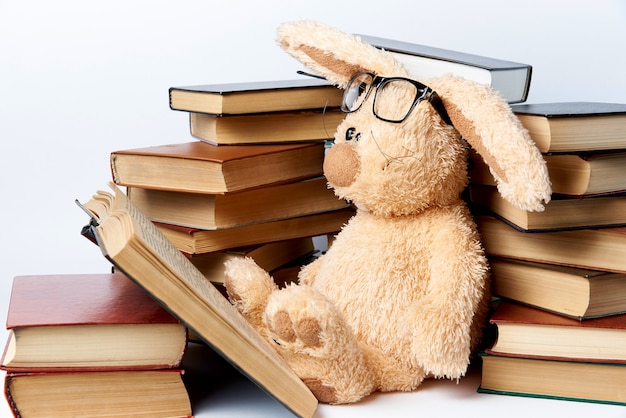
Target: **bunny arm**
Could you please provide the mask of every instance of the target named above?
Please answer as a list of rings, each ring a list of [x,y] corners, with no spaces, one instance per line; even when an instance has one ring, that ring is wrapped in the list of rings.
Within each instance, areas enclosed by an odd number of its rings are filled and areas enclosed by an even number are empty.
[[[429,268],[430,277],[424,297],[410,308],[404,318],[408,332],[412,333],[412,350],[426,372],[438,377],[458,378],[464,375],[469,362],[469,358],[482,330],[480,319],[474,316],[484,311],[485,295],[489,293],[488,284],[488,268],[474,224],[466,207],[461,204],[441,209],[435,209],[423,215],[428,216],[427,222],[436,227],[432,228],[432,233],[425,237],[424,245],[430,248]]]
[[[267,338],[267,331],[263,319],[264,312],[267,304],[268,299],[272,293],[278,290],[278,287],[268,273],[257,265],[252,258],[247,257],[243,259],[234,259],[225,261],[225,285],[229,299],[234,306],[261,335]]]

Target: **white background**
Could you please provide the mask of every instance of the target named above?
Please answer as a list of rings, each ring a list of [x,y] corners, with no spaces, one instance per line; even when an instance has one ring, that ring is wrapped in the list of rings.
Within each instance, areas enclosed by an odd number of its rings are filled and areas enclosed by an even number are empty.
[[[110,178],[109,153],[118,149],[190,141],[186,114],[168,108],[169,86],[295,78],[300,65],[275,45],[275,28],[283,21],[303,18],[320,20],[349,32],[363,33],[532,64],[533,80],[528,102],[566,101],[571,100],[626,102],[626,51],[626,2],[615,0],[523,0],[359,1],[321,0],[298,2],[292,0],[158,1],[111,0],[107,2],[0,0],[0,183],[1,197],[0,284],[0,318],[4,321],[13,276],[32,274],[107,272],[109,267],[97,248],[78,234],[87,219],[73,200],[86,201],[98,189],[105,189]],[[474,394],[476,378],[456,389],[443,381],[430,383],[419,394],[375,396],[365,404],[351,407],[319,407],[318,416],[379,416],[385,412],[392,415],[429,416],[452,410],[463,416],[484,416],[487,409],[495,408],[508,415],[552,416],[556,411],[573,416],[626,416],[625,408]],[[208,405],[202,416],[225,413]],[[263,412],[255,406],[248,411],[252,417]],[[0,415],[9,413],[5,403],[0,404]],[[230,405],[247,403],[244,395]],[[7,336],[0,325],[0,340]],[[284,412],[279,406],[272,414]],[[264,403],[263,393],[257,401]]]

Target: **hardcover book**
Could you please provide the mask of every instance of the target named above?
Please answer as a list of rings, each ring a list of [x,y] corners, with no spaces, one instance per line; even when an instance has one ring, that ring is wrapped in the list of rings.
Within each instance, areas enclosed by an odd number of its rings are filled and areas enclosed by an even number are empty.
[[[252,258],[259,267],[268,272],[274,270],[291,262],[311,254],[315,251],[315,249],[312,237],[304,237],[295,239],[273,242],[252,246],[221,251],[210,252],[203,254],[189,255],[189,259],[199,271],[213,283],[224,283],[225,262],[230,259],[247,257]]]
[[[358,35],[363,40],[381,49],[388,51],[399,61],[404,64],[408,71],[417,79],[421,81],[447,74],[452,74],[490,86],[501,93],[505,100],[511,103],[524,102],[528,96],[533,68],[530,65],[451,50],[438,48],[417,44],[365,35]]]
[[[297,415],[311,417],[317,407],[317,400],[303,382],[272,348],[269,342],[262,338],[239,313],[202,274],[126,197],[117,187],[111,185],[115,194],[100,191],[90,200],[81,206],[92,218],[88,227],[105,257],[181,321],[196,335],[228,360],[276,399]]]
[[[557,313],[565,316],[583,319],[613,315],[626,312],[626,273],[617,273],[511,259],[493,257],[489,258],[492,281],[492,291],[494,295]]]
[[[157,369],[178,367],[185,351],[187,339],[186,329],[179,321],[154,301],[137,285],[121,274],[77,274],[73,275],[46,275],[18,276],[14,278],[6,325],[11,332],[2,360],[1,368],[9,371],[56,370],[70,370]]]
[[[543,156],[547,166],[552,187],[553,193],[568,196],[586,196],[609,195],[626,191],[626,152],[593,152],[593,151],[567,154],[547,154]],[[470,180],[471,184],[496,185],[495,180],[484,160],[475,153],[470,151]]]
[[[570,152],[626,149],[626,104],[616,103],[588,102],[558,102],[554,103],[520,104],[512,106],[513,111],[528,131],[541,152]]]
[[[626,363],[626,314],[616,315],[582,321],[515,303],[502,302],[496,308],[490,320],[497,328],[497,339],[487,353],[525,357],[592,362]]]
[[[214,145],[295,143],[300,142],[322,141],[332,139],[338,125],[346,115],[338,109],[329,109],[324,111],[279,112],[255,114],[220,116],[198,113],[190,113],[190,130],[193,137]]]
[[[540,232],[521,232],[508,224],[494,217],[483,215],[476,215],[475,220],[487,255],[553,264],[620,273],[626,273],[626,227],[615,227],[611,228]]]
[[[626,365],[619,363],[605,363],[545,360],[540,359],[486,354],[481,356],[482,364],[481,382],[478,392],[483,393],[557,399],[574,401],[626,405]]]
[[[192,411],[187,391],[182,378],[182,371],[178,369],[159,370],[127,371],[57,372],[8,373],[5,377],[5,395],[13,412],[16,417],[41,417],[54,418],[81,417],[144,417],[148,418],[177,417],[192,417]]]
[[[247,145],[215,146],[198,141],[117,151],[111,153],[110,162],[113,180],[117,185],[197,193],[222,193],[238,191],[271,184],[283,183],[322,175],[323,169],[324,147],[323,143],[312,143],[269,145]]]
[[[170,109],[174,110],[221,115],[301,110],[326,109],[339,108],[343,95],[343,91],[331,85],[324,80],[308,78],[293,80],[283,80],[235,83],[213,84],[177,87],[170,87],[169,92]]]
[[[334,211],[280,220],[245,225],[237,227],[214,230],[208,230],[178,226],[170,224],[155,223],[156,227],[182,252],[190,254],[198,254],[272,242],[295,238],[338,233],[354,214],[354,209],[348,208]]]
[[[471,185],[469,189],[469,200],[474,204],[485,209],[521,230],[538,232],[573,229],[582,229],[606,227],[616,227],[626,225],[626,194],[607,195],[581,198],[553,195],[551,201],[545,205],[545,210],[541,212],[527,211],[519,208],[505,200],[498,192],[495,186]]]
[[[327,187],[327,182],[324,176],[290,183],[261,187],[244,191],[221,194],[202,194],[157,190],[129,187],[127,193],[131,202],[153,221],[201,229],[221,229],[320,213],[345,208],[349,205],[346,201],[335,196],[332,190]]]

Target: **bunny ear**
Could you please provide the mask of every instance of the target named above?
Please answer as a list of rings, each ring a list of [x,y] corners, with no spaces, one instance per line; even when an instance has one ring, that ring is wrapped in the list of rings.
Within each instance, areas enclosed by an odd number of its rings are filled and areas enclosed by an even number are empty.
[[[355,73],[363,71],[390,76],[408,76],[403,66],[388,53],[380,50],[363,41],[358,37],[341,31],[335,28],[315,21],[302,20],[282,24],[278,29],[278,42],[285,50],[315,73],[324,77],[330,82],[343,89],[349,80]]]
[[[508,201],[524,210],[541,211],[545,208],[542,204],[550,202],[551,186],[545,161],[525,128],[511,110],[507,102],[494,90],[486,86],[457,77],[447,76],[427,81],[429,86],[436,90],[440,96],[451,120],[456,129],[481,156],[489,167],[497,182],[499,193]]]
[[[527,132],[501,96],[491,88],[453,76],[447,76],[426,81],[428,85],[438,93],[455,127],[476,150],[489,166],[498,183],[498,188],[503,197],[522,209],[541,211],[544,204],[550,201],[551,188],[545,161]],[[314,72],[341,88],[345,88],[348,81],[355,73],[364,71],[389,77],[396,76],[409,77],[408,71],[390,53],[378,49],[355,36],[315,21],[303,20],[282,24],[278,30],[278,42],[289,53]]]

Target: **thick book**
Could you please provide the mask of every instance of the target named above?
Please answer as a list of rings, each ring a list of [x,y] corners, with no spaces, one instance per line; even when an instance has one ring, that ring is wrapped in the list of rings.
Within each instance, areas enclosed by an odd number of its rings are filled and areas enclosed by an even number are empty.
[[[177,417],[192,417],[192,412],[190,400],[182,378],[182,371],[178,369],[164,369],[166,370],[75,372],[55,372],[7,373],[5,377],[5,395],[11,409],[16,417],[43,417],[54,418],[81,417],[144,417],[148,418]]]
[[[481,358],[482,362],[482,372],[479,393],[520,396],[586,402],[626,405],[626,365],[619,363],[605,363],[549,360],[509,356],[484,354]]]
[[[366,35],[358,35],[366,42],[376,47],[390,52],[396,59],[402,63],[412,76],[421,81],[440,76],[451,74],[489,86],[500,92],[504,99],[511,103],[524,102],[527,98],[531,82],[532,70],[531,65],[451,50]]]
[[[482,243],[488,255],[583,268],[621,273],[626,272],[626,227],[540,232],[522,232],[501,220],[491,216],[477,215],[475,217]]]
[[[610,316],[582,321],[531,307],[515,303],[501,302],[495,309],[489,321],[497,327],[497,338],[493,345],[485,352],[493,354],[549,359],[594,362],[626,363],[626,314]]]
[[[155,223],[157,227],[180,251],[190,254],[198,254],[272,242],[295,238],[338,233],[354,214],[354,209],[348,208],[334,211],[274,221],[246,225],[237,227],[214,230],[208,230],[178,226],[170,224]]]
[[[492,291],[494,295],[557,313],[561,315],[575,318],[579,320],[618,314],[626,312],[626,274],[609,272],[519,260],[490,257],[490,262],[492,285]]]
[[[169,88],[169,103],[172,110],[222,115],[286,111],[340,108],[343,91],[323,80],[308,77],[303,79],[214,84],[174,87]]]
[[[302,381],[275,351],[266,340],[255,331],[246,320],[199,270],[129,201],[121,190],[112,184],[114,193],[99,191],[88,201],[80,206],[92,217],[88,227],[104,256],[188,327],[192,332],[222,355],[262,388],[298,416],[311,417],[317,408],[317,399]]]
[[[323,173],[324,144],[320,143],[283,144],[277,145],[247,145],[215,146],[198,141],[115,151],[111,153],[110,160],[113,181],[118,185],[140,187],[163,190],[181,191],[193,193],[224,193],[319,176]]]
[[[302,237],[293,239],[268,243],[245,247],[194,255],[189,255],[189,259],[202,274],[213,283],[224,283],[225,277],[225,268],[224,263],[230,259],[250,258],[254,260],[256,264],[264,270],[269,272],[300,258],[304,257],[313,253],[315,249],[312,237]]]
[[[280,112],[257,114],[214,116],[209,114],[190,113],[190,132],[193,137],[213,145],[272,144],[279,143],[316,142],[332,139],[338,124],[345,118],[345,113],[338,109],[329,109],[325,111]]]
[[[348,203],[344,199],[339,199],[327,185],[325,176],[290,183],[261,187],[243,191],[220,194],[201,194],[128,187],[127,193],[131,202],[153,221],[201,229],[221,229],[320,213],[348,207]]]
[[[626,152],[583,152],[567,154],[547,154],[543,156],[549,173],[553,193],[568,196],[588,196],[607,195],[626,192]],[[470,152],[470,180],[471,184],[496,185],[496,181],[483,159],[474,152]]]
[[[551,200],[542,212],[527,211],[519,208],[505,200],[498,192],[495,186],[471,185],[469,189],[469,198],[470,202],[491,212],[521,230],[541,232],[543,231],[626,226],[626,193],[582,198],[553,195]]]
[[[626,149],[626,104],[618,103],[588,102],[558,102],[554,103],[519,104],[511,107],[513,111],[527,130],[541,152],[568,152],[610,150]]]
[[[121,274],[75,274],[71,275],[44,275],[18,276],[14,278],[7,316],[6,326],[11,331],[1,364],[2,369],[10,371],[41,370],[69,370],[156,369],[179,367],[185,350],[187,339],[185,326],[152,299],[136,284]]]

